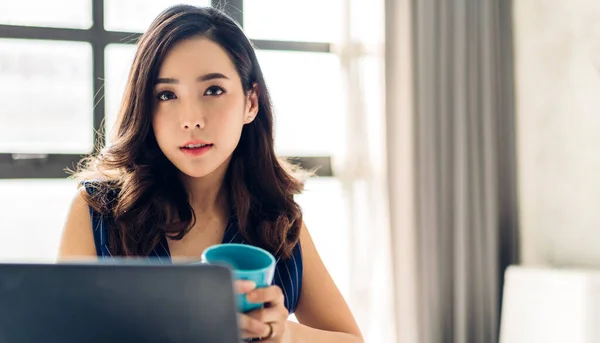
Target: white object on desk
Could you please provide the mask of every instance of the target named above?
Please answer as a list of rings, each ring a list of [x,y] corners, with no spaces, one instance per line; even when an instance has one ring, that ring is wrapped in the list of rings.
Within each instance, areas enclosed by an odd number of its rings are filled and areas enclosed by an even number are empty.
[[[505,276],[503,303],[503,308],[501,318],[500,343],[600,343],[600,272],[578,270],[533,268],[512,266],[507,269]]]

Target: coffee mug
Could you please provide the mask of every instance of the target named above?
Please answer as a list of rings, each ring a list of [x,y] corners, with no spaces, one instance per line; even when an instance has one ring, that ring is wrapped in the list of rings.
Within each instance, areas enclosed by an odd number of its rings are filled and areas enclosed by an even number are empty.
[[[203,263],[228,265],[231,268],[235,279],[252,281],[256,284],[257,288],[268,287],[273,281],[276,263],[274,256],[266,250],[251,245],[241,244],[228,243],[224,244],[218,244],[205,249],[201,257]],[[237,297],[238,310],[243,313],[262,307],[263,303],[255,303],[249,302],[244,294],[238,294]]]

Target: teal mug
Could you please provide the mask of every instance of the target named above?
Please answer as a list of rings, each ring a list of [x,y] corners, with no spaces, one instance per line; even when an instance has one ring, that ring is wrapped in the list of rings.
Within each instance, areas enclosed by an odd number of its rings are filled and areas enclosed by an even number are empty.
[[[234,276],[237,280],[246,280],[253,281],[258,288],[271,286],[274,276],[276,261],[273,255],[265,250],[251,245],[228,243],[226,244],[220,244],[209,247],[203,252],[201,258],[203,263],[227,265],[232,269]],[[236,299],[238,306],[238,310],[243,313],[262,307],[263,303],[255,303],[249,302],[244,294],[239,294]]]

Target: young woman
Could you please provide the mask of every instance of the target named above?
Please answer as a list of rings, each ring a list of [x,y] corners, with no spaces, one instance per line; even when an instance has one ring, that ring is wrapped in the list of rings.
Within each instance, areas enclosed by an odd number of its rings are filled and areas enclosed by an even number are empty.
[[[240,328],[244,338],[261,338],[268,342],[362,342],[361,334],[348,307],[323,264],[303,222],[301,210],[293,198],[303,187],[283,162],[276,158],[273,145],[273,116],[270,96],[251,43],[234,21],[217,9],[180,5],[168,9],[158,16],[140,40],[129,78],[112,143],[96,155],[84,160],[76,174],[82,185],[74,200],[63,232],[59,259],[120,256],[130,257],[151,256],[167,261],[178,259],[198,259],[205,247],[225,241],[259,246],[273,253],[279,259],[272,287],[254,289],[254,285],[240,282],[237,286],[239,292],[246,293],[250,300],[268,304],[262,309],[240,315]],[[298,95],[298,105],[310,110],[310,89]],[[286,320],[294,312],[300,324]]]

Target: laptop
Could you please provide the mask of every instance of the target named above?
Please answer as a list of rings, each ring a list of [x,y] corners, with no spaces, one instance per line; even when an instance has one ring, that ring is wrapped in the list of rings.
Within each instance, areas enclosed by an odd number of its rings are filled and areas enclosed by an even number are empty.
[[[23,343],[41,342],[50,343],[107,343],[157,342],[164,343],[204,342],[217,343],[240,343],[239,337],[232,274],[226,266],[196,265],[162,265],[134,262],[129,263],[51,264],[0,264],[0,342]]]

